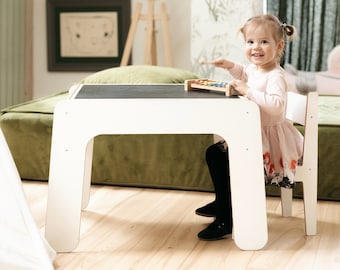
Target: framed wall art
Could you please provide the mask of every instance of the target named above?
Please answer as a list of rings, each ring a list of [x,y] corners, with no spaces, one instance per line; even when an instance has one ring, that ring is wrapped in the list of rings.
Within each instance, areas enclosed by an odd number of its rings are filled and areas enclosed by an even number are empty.
[[[46,0],[47,14],[48,69],[48,71],[96,71],[120,65],[122,55],[130,24],[131,11],[130,0]]]

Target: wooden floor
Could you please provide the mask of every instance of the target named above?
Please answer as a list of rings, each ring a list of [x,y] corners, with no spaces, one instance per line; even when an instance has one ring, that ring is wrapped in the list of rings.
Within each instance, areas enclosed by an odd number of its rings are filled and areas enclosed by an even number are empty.
[[[340,269],[340,202],[318,201],[318,236],[306,237],[304,231],[303,204],[301,200],[293,200],[293,218],[282,218],[279,198],[267,198],[267,206],[269,237],[267,245],[261,251],[240,251],[231,239],[208,242],[198,240],[196,234],[210,222],[211,218],[199,217],[193,213],[196,208],[210,201],[214,195],[210,193],[148,189],[112,187],[104,186],[92,186],[91,191],[92,195],[88,208],[82,213],[81,232],[81,239],[78,247],[71,253],[58,253],[55,262],[55,269],[94,269],[98,270],[113,269],[145,269],[149,270],[158,269],[167,269],[171,270],[180,269],[232,269],[238,270],[247,269],[252,270],[267,269],[274,270],[279,269],[296,270],[313,269]],[[24,187],[33,215],[40,229],[44,227],[47,195],[47,183],[25,182]]]

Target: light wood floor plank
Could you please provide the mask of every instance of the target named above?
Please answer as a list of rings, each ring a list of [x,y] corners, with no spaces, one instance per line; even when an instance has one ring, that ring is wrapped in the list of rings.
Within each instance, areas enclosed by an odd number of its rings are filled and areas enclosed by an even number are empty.
[[[318,201],[318,236],[305,236],[304,225],[303,204],[302,200],[293,200],[293,216],[286,218],[281,217],[281,208],[279,198],[267,197],[267,211],[269,235],[268,244],[260,251],[242,251],[237,248],[232,239],[208,242],[198,240],[197,233],[213,220],[209,218],[199,217],[193,213],[196,208],[211,201],[214,197],[212,193],[149,189],[100,186],[92,186],[90,202],[86,210],[82,212],[81,233],[81,239],[77,248],[72,253],[58,253],[55,263],[55,269],[104,269],[146,269],[150,270],[157,269],[216,269],[257,270],[261,269],[280,270],[340,269],[340,202]],[[39,227],[44,229],[47,195],[47,183],[24,181],[24,189],[27,196],[32,213]]]

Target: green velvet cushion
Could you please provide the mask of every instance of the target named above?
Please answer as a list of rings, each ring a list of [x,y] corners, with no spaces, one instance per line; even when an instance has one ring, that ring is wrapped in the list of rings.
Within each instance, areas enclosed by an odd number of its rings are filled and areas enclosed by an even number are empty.
[[[166,67],[144,65],[144,66],[135,65],[137,66],[128,66],[108,69],[92,74],[80,82],[86,84],[105,84],[128,83],[138,84],[155,83],[182,83],[188,79],[195,79],[199,78],[196,74],[182,69]]]
[[[29,101],[8,107],[1,110],[2,114],[11,112],[20,113],[32,113],[51,114],[53,113],[56,103],[67,98],[68,92],[63,91],[59,93],[47,96],[42,98]]]

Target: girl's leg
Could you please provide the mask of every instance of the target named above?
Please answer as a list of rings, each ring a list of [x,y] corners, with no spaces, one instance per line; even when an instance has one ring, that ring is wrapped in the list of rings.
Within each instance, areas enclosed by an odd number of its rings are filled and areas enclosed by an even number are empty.
[[[212,240],[223,238],[226,234],[230,234],[232,229],[232,217],[231,198],[230,185],[229,166],[228,151],[224,148],[224,144],[220,143],[209,146],[206,152],[206,159],[215,191],[215,201],[203,207],[196,210],[196,213],[207,216],[216,216],[215,221],[204,230],[198,234],[199,239]]]

